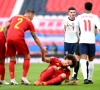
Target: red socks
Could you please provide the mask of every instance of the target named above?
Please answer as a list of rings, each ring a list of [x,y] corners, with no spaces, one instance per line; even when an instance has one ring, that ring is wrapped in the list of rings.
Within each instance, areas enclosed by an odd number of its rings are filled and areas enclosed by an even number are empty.
[[[49,78],[52,77],[52,76],[55,71],[56,70],[52,67],[51,67],[47,69],[40,78],[39,81],[44,81]]]
[[[64,79],[60,76],[57,77],[46,82],[48,84],[46,85],[51,85],[60,84],[63,80]]]
[[[27,74],[30,66],[30,59],[24,59],[23,68],[23,77],[26,77]],[[14,61],[10,61],[9,65],[10,77],[12,79],[14,79],[15,75],[15,67],[14,66],[16,62]]]
[[[24,59],[23,68],[23,77],[26,77],[29,70],[30,64],[30,59]]]
[[[1,63],[0,64],[0,80],[4,80],[5,74],[5,64]]]
[[[16,61],[12,61],[12,59],[9,64],[9,66],[10,78],[13,79],[15,78],[15,67]]]

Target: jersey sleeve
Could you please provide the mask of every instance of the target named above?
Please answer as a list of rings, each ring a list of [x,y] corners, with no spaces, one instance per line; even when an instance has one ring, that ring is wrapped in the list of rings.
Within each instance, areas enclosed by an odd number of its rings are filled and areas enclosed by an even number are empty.
[[[50,63],[52,63],[56,62],[56,59],[58,58],[54,57],[50,57]]]
[[[29,25],[29,30],[35,32],[35,30],[34,26],[30,20]]]
[[[79,16],[78,16],[75,21],[74,32],[79,32]]]
[[[99,29],[100,31],[100,20],[96,14],[95,19],[95,21],[94,19],[97,29]]]

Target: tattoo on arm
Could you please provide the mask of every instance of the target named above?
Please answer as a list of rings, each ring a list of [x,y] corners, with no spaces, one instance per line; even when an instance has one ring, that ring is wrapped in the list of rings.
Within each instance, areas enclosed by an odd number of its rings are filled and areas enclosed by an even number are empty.
[[[37,37],[35,32],[31,32],[31,34],[34,39],[34,41]]]

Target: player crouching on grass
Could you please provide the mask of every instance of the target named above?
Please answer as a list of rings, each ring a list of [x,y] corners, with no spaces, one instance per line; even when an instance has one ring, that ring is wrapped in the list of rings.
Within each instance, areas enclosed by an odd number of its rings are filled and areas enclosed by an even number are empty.
[[[36,82],[32,83],[37,86],[42,85],[60,85],[62,81],[66,80],[65,81],[65,84],[72,85],[77,85],[78,83],[78,81],[76,80],[72,82],[69,82],[70,72],[69,68],[68,67],[68,66],[73,67],[77,66],[76,65],[77,60],[76,59],[73,55],[69,54],[65,56],[65,60],[62,61],[60,60],[56,57],[45,58],[45,55],[42,51],[42,61],[48,63],[50,63],[48,67],[46,67],[48,68],[44,70],[40,75],[39,81],[38,79]]]

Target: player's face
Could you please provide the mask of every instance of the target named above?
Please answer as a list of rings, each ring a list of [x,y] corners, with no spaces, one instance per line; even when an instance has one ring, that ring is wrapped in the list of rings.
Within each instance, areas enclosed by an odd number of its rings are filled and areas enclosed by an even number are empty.
[[[63,66],[71,66],[72,65],[72,61],[67,59],[65,61],[65,65]]]
[[[29,14],[29,19],[32,20],[33,20],[34,14],[32,13]]]
[[[74,10],[70,10],[68,14],[69,14],[69,17],[74,18],[76,14],[76,11]]]

